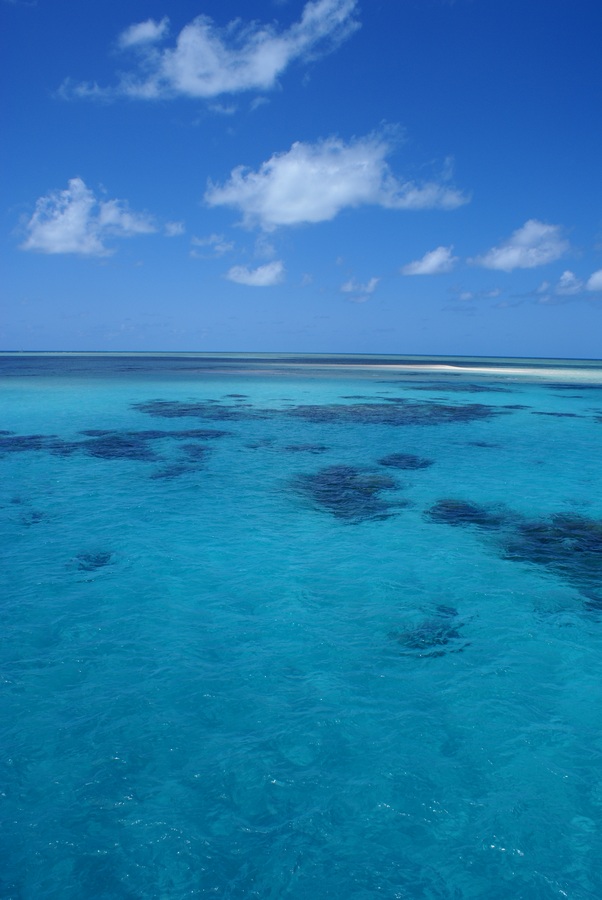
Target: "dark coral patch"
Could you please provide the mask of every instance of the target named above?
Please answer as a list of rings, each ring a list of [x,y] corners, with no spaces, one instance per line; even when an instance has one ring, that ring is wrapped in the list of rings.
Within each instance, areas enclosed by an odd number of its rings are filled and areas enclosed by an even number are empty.
[[[420,457],[412,454],[399,452],[388,455],[378,460],[379,465],[394,468],[408,470],[414,470],[427,468],[434,464],[434,461],[429,459]]]
[[[424,658],[440,657],[451,652],[462,652],[468,643],[457,644],[462,637],[460,632],[464,625],[458,621],[458,614],[455,608],[440,604],[435,610],[435,614],[425,619],[414,626],[390,635],[403,649],[405,653]]]
[[[578,414],[567,412],[558,412],[552,411],[548,412],[542,411],[532,411],[532,414],[537,415],[554,417],[561,418],[584,418]]]
[[[180,446],[179,451],[191,460],[201,460],[205,458],[209,452],[207,448],[198,444],[190,443],[192,444],[184,444]]]
[[[489,508],[462,500],[446,499],[438,502],[424,514],[430,521],[455,526],[473,526],[485,530],[500,530],[494,541],[502,558],[543,567],[561,579],[575,586],[588,600],[588,606],[602,610],[602,520],[574,514],[560,513],[541,519],[530,519],[495,507]]]
[[[79,433],[87,439],[76,441],[63,440],[54,435],[20,435],[0,436],[0,454],[34,451],[50,453],[54,455],[63,456],[79,453],[102,459],[123,459],[149,461],[157,459],[157,455],[152,447],[152,442],[165,439],[186,440],[205,440],[223,437],[228,432],[210,429],[196,429],[177,431],[147,430],[139,431],[122,431],[95,429],[89,429]]]
[[[444,499],[437,502],[425,515],[433,522],[440,524],[446,524],[454,526],[475,526],[487,529],[495,529],[504,525],[507,520],[507,515],[501,512],[463,500],[453,499]]]
[[[228,432],[214,429],[164,430],[155,429],[151,430],[122,431],[116,430],[105,430],[91,429],[89,430],[81,431],[80,434],[91,437],[118,437],[141,441],[148,441],[164,439],[186,440],[193,439],[214,439],[222,437],[228,434]],[[83,443],[81,446],[87,446]]]
[[[327,451],[329,449],[326,445],[318,444],[295,444],[293,445],[288,445],[282,449],[287,452],[305,452],[313,454],[320,454]]]
[[[54,435],[8,435],[0,436],[0,454],[34,451],[38,451],[56,453],[63,455],[73,452],[75,448],[70,443],[63,440]]]
[[[387,425],[394,426],[423,425],[434,425],[471,422],[486,419],[502,413],[501,409],[481,404],[449,405],[438,403],[423,403],[395,398],[394,402],[375,403],[333,404],[311,406],[305,405],[294,407],[286,414],[318,423]]]
[[[205,459],[209,452],[208,448],[202,445],[194,443],[180,445],[179,449],[180,453],[180,458],[173,462],[156,471],[150,476],[153,480],[170,479],[197,472],[202,470]]]
[[[402,505],[388,502],[380,496],[382,491],[394,489],[398,486],[395,480],[387,476],[372,473],[347,465],[337,465],[327,467],[315,473],[298,475],[292,483],[296,489],[311,501],[313,505],[332,514],[337,518],[355,523],[375,519],[386,519],[392,515],[394,507]]]
[[[187,430],[164,432],[164,435],[179,440],[189,440],[193,439],[206,440],[211,440],[220,438],[229,435],[231,432],[215,429],[192,429]]]
[[[18,435],[4,436],[0,436],[0,452],[4,453],[21,452],[32,450],[45,450],[48,437],[43,435]]]
[[[159,399],[132,404],[132,408],[158,418],[196,418],[221,421],[248,419],[263,419],[268,417],[269,411],[252,411],[238,404],[234,405],[223,404],[216,400],[199,401],[191,402],[163,400]]]
[[[21,518],[22,523],[28,527],[37,524],[45,519],[46,517],[45,513],[38,510],[29,510],[24,512]]]
[[[158,457],[149,445],[149,439],[142,436],[135,436],[117,433],[95,438],[80,443],[79,449],[86,454],[95,458],[108,459],[154,460]]]
[[[443,403],[410,401],[403,398],[387,398],[385,402],[314,405],[300,405],[285,409],[266,409],[250,408],[239,404],[231,405],[222,404],[217,401],[199,401],[191,402],[156,400],[133,404],[133,408],[156,417],[168,418],[189,417],[216,420],[264,420],[284,415],[299,418],[318,423],[404,425],[435,425],[449,423],[470,422],[489,418],[504,413],[501,408],[476,403],[452,405]]]
[[[441,382],[435,382],[412,385],[412,389],[423,391],[440,391],[451,392],[474,393],[514,393],[512,389],[498,385],[483,385],[472,383],[450,382],[445,381]]]
[[[546,382],[543,386],[549,389],[565,391],[602,391],[602,385],[593,383],[568,383],[560,382],[562,383]]]
[[[77,568],[81,571],[90,572],[95,571],[108,565],[113,561],[113,554],[108,551],[97,551],[95,552],[82,552],[75,557],[75,561]]]
[[[553,515],[548,519],[527,521],[519,524],[505,542],[503,554],[507,559],[544,566],[556,574],[581,587],[592,589],[602,602],[602,520],[590,519],[584,516],[563,513]]]

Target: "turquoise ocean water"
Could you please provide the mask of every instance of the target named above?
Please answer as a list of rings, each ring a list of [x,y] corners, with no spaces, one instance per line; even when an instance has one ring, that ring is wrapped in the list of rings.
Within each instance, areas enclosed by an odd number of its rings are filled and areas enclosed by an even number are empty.
[[[1,572],[1,897],[22,900],[238,898],[488,900],[602,897],[602,363],[585,361],[247,355],[5,355],[0,356]]]

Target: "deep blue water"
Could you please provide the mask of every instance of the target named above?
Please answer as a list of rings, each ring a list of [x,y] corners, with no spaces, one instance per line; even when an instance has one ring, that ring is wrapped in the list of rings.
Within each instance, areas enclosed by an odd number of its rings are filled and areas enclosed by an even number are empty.
[[[602,362],[246,355],[7,355],[0,356],[1,574],[1,897],[15,900],[105,898],[224,898],[493,900],[602,897]]]

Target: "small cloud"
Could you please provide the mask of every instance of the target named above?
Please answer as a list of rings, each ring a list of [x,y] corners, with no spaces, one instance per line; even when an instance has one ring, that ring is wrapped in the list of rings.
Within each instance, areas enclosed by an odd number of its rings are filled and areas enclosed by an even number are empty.
[[[53,192],[38,199],[34,213],[25,226],[28,236],[20,248],[48,254],[76,254],[88,256],[108,256],[113,252],[104,242],[111,237],[127,237],[155,232],[156,228],[149,215],[132,212],[124,200],[98,200],[81,178],[73,178],[68,183],[67,189]]]
[[[393,129],[347,142],[334,137],[311,144],[297,142],[286,152],[274,155],[253,172],[240,165],[234,169],[224,185],[209,183],[204,199],[209,206],[227,206],[239,209],[247,226],[258,225],[268,232],[280,226],[322,222],[334,219],[343,209],[369,205],[398,210],[433,209],[453,209],[467,202],[468,198],[457,190],[439,182],[418,183],[401,179],[394,175],[386,159],[394,149]]]
[[[193,247],[191,254],[194,258],[203,258],[205,259],[223,256],[234,249],[234,243],[225,240],[224,235],[214,233],[205,238],[191,237],[191,243]],[[206,248],[211,252],[207,253],[201,253],[195,248]]]
[[[367,283],[359,283],[353,278],[344,283],[340,288],[341,292],[351,295],[348,298],[351,302],[360,303],[366,302],[374,292],[378,284],[380,279],[376,277],[372,277]]]
[[[549,281],[544,281],[537,289],[536,293],[545,297],[539,302],[554,302],[553,297],[571,297],[581,295],[585,291],[602,291],[602,270],[593,273],[585,283],[570,270],[566,270],[561,276],[557,284],[552,286]]]
[[[602,292],[602,268],[593,273],[588,280],[586,284],[586,290],[594,292]]]
[[[282,261],[275,261],[251,270],[243,266],[234,266],[226,274],[227,279],[236,283],[250,286],[263,287],[276,285],[283,281],[285,270]]]
[[[267,239],[266,234],[260,234],[257,238],[255,242],[254,254],[256,258],[271,259],[276,255],[276,249],[271,241]]]
[[[154,43],[164,38],[168,31],[169,27],[169,20],[165,16],[160,22],[150,19],[130,26],[121,33],[117,39],[117,43],[120,48],[124,49],[132,47]]]
[[[356,18],[357,0],[310,0],[304,7],[300,18],[286,29],[278,30],[275,25],[235,20],[224,28],[219,28],[208,15],[199,15],[181,29],[173,45],[159,48],[155,45],[168,35],[168,18],[157,21],[151,19],[129,26],[117,39],[117,46],[123,50],[135,49],[137,65],[123,75],[116,88],[103,90],[106,96],[126,96],[138,99],[152,100],[182,96],[207,99],[226,94],[273,89],[284,72],[294,61],[315,59],[318,54],[330,52],[353,34],[360,26]],[[64,89],[71,88],[71,96],[92,96],[85,86],[66,84]]]
[[[235,114],[238,108],[233,104],[226,105],[224,104],[215,103],[209,105],[209,110],[214,113],[219,115],[230,116]]]
[[[183,222],[179,221],[171,221],[165,223],[165,235],[168,237],[174,237],[179,236],[185,233],[185,226]]]
[[[493,289],[474,291],[464,290],[458,287],[451,288],[451,292],[457,300],[463,303],[470,303],[471,301],[475,301],[491,299],[496,299],[502,294],[501,290],[497,288]]]
[[[563,296],[570,296],[581,293],[584,286],[581,280],[577,278],[573,272],[566,270],[561,276],[555,290],[556,294]]]
[[[313,283],[313,277],[314,276],[309,273],[304,273],[301,280],[301,287],[305,287]]]
[[[568,241],[562,237],[562,228],[557,225],[549,225],[532,218],[513,233],[508,240],[479,257],[469,261],[474,264],[492,269],[510,272],[518,268],[526,269],[541,266],[559,259],[568,252],[570,246]]]
[[[88,99],[102,101],[107,101],[109,98],[107,90],[99,86],[96,82],[78,83],[69,78],[66,78],[55,93],[56,97],[63,100]]]
[[[435,250],[428,252],[420,259],[412,262],[404,266],[401,270],[402,274],[407,275],[427,275],[440,274],[449,272],[453,269],[459,258],[452,256],[453,246],[448,247],[438,246]]]
[[[359,283],[354,279],[350,279],[341,286],[340,290],[344,293],[353,293],[372,294],[374,291],[380,279],[376,277],[372,277],[366,284]]]
[[[262,96],[258,96],[253,99],[250,104],[250,111],[253,112],[257,109],[264,105],[268,105],[270,102],[269,98]]]

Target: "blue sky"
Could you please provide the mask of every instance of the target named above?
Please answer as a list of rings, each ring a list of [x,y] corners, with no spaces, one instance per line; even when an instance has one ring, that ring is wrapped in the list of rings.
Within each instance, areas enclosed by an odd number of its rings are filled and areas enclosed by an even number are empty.
[[[362,352],[602,358],[602,3],[596,0],[223,0],[54,0],[1,0],[6,131],[3,146],[2,245],[4,294],[0,346],[8,350],[137,350]]]

